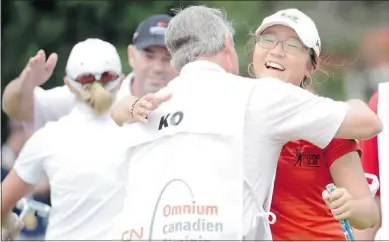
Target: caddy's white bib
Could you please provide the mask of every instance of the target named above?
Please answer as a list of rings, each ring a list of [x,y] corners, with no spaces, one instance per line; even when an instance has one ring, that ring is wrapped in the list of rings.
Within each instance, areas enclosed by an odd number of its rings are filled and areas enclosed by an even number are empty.
[[[148,124],[133,124],[125,127],[126,142],[131,143],[129,155],[129,192],[122,227],[122,239],[131,240],[242,240],[243,194],[243,157],[243,140],[246,104],[254,84],[235,82],[217,83],[210,82],[206,88],[196,82],[199,78],[193,77],[197,80],[186,84],[186,80],[173,80],[164,91],[173,93],[173,98],[150,115]],[[220,73],[210,71],[206,78],[220,78]],[[214,90],[220,91],[216,98]],[[210,84],[218,87],[209,88]]]

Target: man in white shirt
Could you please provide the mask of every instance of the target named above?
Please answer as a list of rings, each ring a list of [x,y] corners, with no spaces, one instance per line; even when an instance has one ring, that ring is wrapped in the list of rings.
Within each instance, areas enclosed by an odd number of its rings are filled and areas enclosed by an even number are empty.
[[[128,137],[130,166],[129,198],[126,204],[123,239],[163,239],[250,240],[270,240],[271,235],[268,217],[270,196],[278,159],[282,145],[291,140],[304,139],[322,148],[326,147],[334,137],[364,139],[374,136],[381,131],[382,125],[377,116],[361,101],[336,102],[330,99],[317,96],[307,91],[273,78],[264,78],[259,81],[236,76],[239,72],[238,60],[233,40],[234,29],[221,10],[198,6],[185,8],[171,20],[165,37],[166,45],[172,56],[172,64],[181,74],[158,93],[171,93],[173,97],[149,116],[147,124],[127,124],[123,133]],[[118,114],[132,108],[123,101],[118,103],[112,116],[118,124],[125,123]]]
[[[50,78],[57,61],[58,56],[54,53],[49,56],[46,62],[45,52],[41,49],[36,56],[32,57],[27,65],[19,77],[8,84],[3,95],[3,109],[8,116],[16,120],[25,121],[28,127],[36,130],[42,127],[49,121],[54,121],[69,113],[74,106],[75,102],[74,97],[70,92],[67,86],[65,85],[48,90],[43,90],[40,86]],[[153,15],[142,22],[138,27],[132,38],[133,44],[128,46],[128,60],[129,64],[133,70],[124,80],[118,93],[118,99],[128,94],[140,97],[148,93],[154,93],[164,86],[177,75],[176,70],[170,66],[170,55],[165,46],[164,41],[164,36],[168,22],[170,21],[171,17],[166,15]]]

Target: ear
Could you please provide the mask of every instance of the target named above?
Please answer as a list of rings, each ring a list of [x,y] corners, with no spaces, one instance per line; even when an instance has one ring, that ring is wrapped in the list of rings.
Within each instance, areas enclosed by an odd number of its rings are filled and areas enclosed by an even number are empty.
[[[304,76],[308,78],[310,78],[313,72],[312,69],[307,68],[305,71]]]
[[[311,60],[311,58],[310,56],[307,63],[307,67],[304,74],[307,78],[311,77],[312,74],[317,70],[317,66],[314,66]]]
[[[134,69],[134,61],[133,61],[135,53],[135,46],[130,44],[129,46],[128,44],[128,62],[131,68]]]
[[[228,34],[225,34],[224,39],[224,51],[229,54],[231,54],[233,51],[234,47],[230,37]]]
[[[229,35],[225,33],[224,38],[224,46],[223,53],[224,51],[225,60],[221,60],[226,64],[226,68],[228,68],[228,72],[229,72],[235,75],[239,75],[239,70],[238,55],[237,55],[233,41]]]

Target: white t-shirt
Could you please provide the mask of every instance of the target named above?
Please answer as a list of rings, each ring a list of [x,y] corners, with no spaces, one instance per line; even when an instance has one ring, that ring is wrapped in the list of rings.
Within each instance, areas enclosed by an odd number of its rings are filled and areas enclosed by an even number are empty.
[[[126,185],[128,178],[128,165],[123,154],[122,142],[116,139],[118,128],[111,120],[108,114],[97,118],[90,108],[84,104],[77,103],[71,113],[55,122],[50,122],[43,128],[38,130],[28,141],[22,150],[15,164],[14,169],[21,179],[30,184],[37,184],[43,177],[47,176],[50,184],[52,208],[50,214],[46,236],[46,240],[109,240],[114,239],[115,222],[122,209],[127,190]]]
[[[47,122],[51,121],[55,121],[64,116],[70,113],[74,106],[76,102],[75,96],[69,89],[66,85],[61,86],[57,87],[47,90],[45,90],[40,87],[36,87],[34,91],[34,123],[24,123],[24,126],[28,129],[34,131],[39,129],[43,127]],[[121,98],[129,94],[131,95],[131,82],[133,77],[133,73],[130,73],[123,81],[118,91],[116,100],[120,100]]]
[[[228,74],[220,67],[215,64],[205,61],[196,61],[185,66],[182,70],[180,76],[170,82],[168,86],[160,91],[174,94],[173,98],[150,115],[148,124],[135,124],[128,127],[128,135],[136,135],[138,144],[132,151],[132,161],[143,160],[147,162],[154,157],[159,157],[160,166],[157,170],[162,172],[165,167],[171,165],[174,160],[185,162],[195,162],[200,159],[209,159],[209,165],[216,156],[215,151],[220,152],[223,146],[221,142],[223,138],[227,141],[240,135],[235,132],[241,132],[243,152],[242,159],[245,183],[243,193],[243,237],[250,233],[253,217],[264,210],[268,211],[277,163],[282,146],[290,140],[304,139],[324,149],[334,137],[347,113],[348,107],[345,103],[317,96],[300,88],[273,78],[265,78],[258,80],[250,79]],[[151,184],[155,176],[164,176],[158,172],[139,172],[134,169],[129,172],[139,173],[139,179],[143,179],[143,183]],[[178,125],[171,125],[172,114],[178,110],[183,111],[186,120]],[[240,128],[238,118],[244,119],[244,124]],[[179,122],[179,115],[175,115],[173,122]],[[168,172],[179,168],[172,166]],[[170,121],[163,122],[168,115]],[[251,92],[247,93],[247,88],[251,88]],[[224,150],[228,154],[232,150]],[[187,167],[194,165],[188,163]],[[220,123],[215,125],[215,120]]]

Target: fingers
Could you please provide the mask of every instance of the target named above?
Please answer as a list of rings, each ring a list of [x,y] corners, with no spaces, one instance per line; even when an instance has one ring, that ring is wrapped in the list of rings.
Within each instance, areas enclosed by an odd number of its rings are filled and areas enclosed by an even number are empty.
[[[327,190],[325,190],[322,192],[322,196],[323,200],[327,203],[325,204],[329,203],[329,198],[330,194],[329,193]]]
[[[149,102],[153,102],[156,98],[155,94],[154,94],[151,93],[147,94],[141,98]]]
[[[23,73],[25,77],[26,74],[25,72],[27,71],[31,73],[32,70],[36,68],[39,62],[39,61],[43,60],[42,56],[43,55],[38,52],[37,55],[34,56],[30,58],[25,68],[22,73],[23,76]]]
[[[347,201],[348,200],[343,197],[340,198],[334,201],[328,203],[330,204],[327,205],[330,209],[335,210],[341,207],[346,204]]]
[[[138,122],[145,123],[145,124],[149,122],[148,121],[147,116],[141,115],[137,115],[136,114],[135,119],[134,121]]]
[[[331,209],[331,211],[334,216],[335,217],[343,215],[341,214],[346,214],[350,211],[350,207],[348,203],[346,203],[341,206],[335,209]]]
[[[147,117],[150,115],[151,111],[152,110],[142,109],[144,108],[140,108],[136,109],[134,117],[136,121],[140,121],[144,123],[147,123],[148,122]]]
[[[148,119],[147,119],[150,114],[163,103],[171,99],[172,95],[170,94],[161,96],[157,98],[155,94],[147,94],[144,96],[135,103],[133,111],[131,107],[130,112],[132,112],[133,118],[136,122],[148,123]]]
[[[45,71],[50,75],[52,74],[55,67],[57,63],[58,59],[58,55],[56,53],[52,53],[48,58],[45,65]]]
[[[142,98],[143,99],[141,99],[137,102],[137,106],[145,109],[152,109],[153,106],[152,101],[147,100]]]
[[[139,108],[135,110],[134,109],[133,120],[135,122],[137,122],[148,123],[148,122],[147,118],[150,113],[144,109],[140,108]]]
[[[38,50],[38,53],[34,56],[29,59],[27,64],[25,68],[23,70],[20,76],[20,78],[25,79],[29,78],[38,65],[38,62],[42,59],[42,55]]]
[[[332,202],[338,199],[346,192],[345,189],[341,188],[337,188],[330,194],[329,198],[329,202]]]
[[[19,78],[24,81],[30,79],[33,73],[33,72],[37,65],[39,58],[38,54],[30,58],[26,66],[23,70]]]
[[[163,103],[170,100],[172,98],[172,94],[166,94],[158,96],[158,97],[154,94],[147,94],[142,98],[145,100],[153,104],[153,109],[155,109],[157,108]]]
[[[41,64],[45,62],[46,58],[46,55],[44,51],[43,50],[39,50],[35,56],[33,57],[37,63]]]
[[[330,194],[326,190],[322,192],[322,195],[323,199],[333,215],[335,219],[340,220],[347,219],[352,216],[351,215],[351,203],[352,198],[350,194],[348,193],[346,189],[340,188],[338,188]]]
[[[333,215],[335,219],[339,221],[341,220],[345,220],[350,218],[351,217],[351,213],[350,210],[348,210],[342,213],[334,213],[333,211]]]
[[[156,100],[157,107],[158,106],[163,103],[170,100],[172,98],[172,94],[167,94],[169,95],[165,95],[161,97],[158,97]]]
[[[325,189],[322,193],[322,197],[326,204],[330,209],[336,209],[344,205],[347,201],[343,195],[345,194],[344,190],[342,189],[336,189],[336,190],[331,193],[331,194],[326,190]]]
[[[29,66],[29,62],[27,65],[23,70],[19,78],[23,80],[24,80],[28,79],[31,74],[31,67]]]
[[[46,71],[52,73],[53,70],[56,65],[58,60],[58,56],[56,53],[52,53],[46,61],[46,55],[45,51],[41,49],[41,50],[38,51],[36,55],[30,58],[28,63],[25,68],[29,67],[33,69],[39,66],[40,67],[44,68]]]
[[[46,56],[46,54],[44,50],[40,49],[37,53],[36,55],[40,55],[45,58]]]
[[[34,66],[38,69],[39,67],[39,70],[43,70],[45,67],[46,55],[44,51],[43,50],[39,50],[35,58],[36,58],[36,66]]]
[[[151,111],[152,104],[148,101],[143,98],[140,99],[135,101],[135,105],[130,109],[131,114],[133,117],[133,121],[138,122],[146,123],[148,122],[147,118]]]

